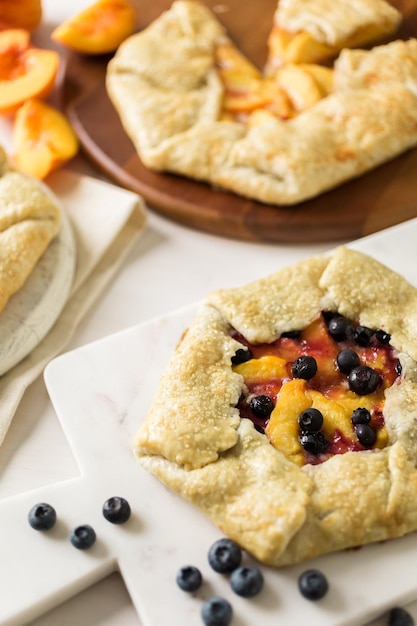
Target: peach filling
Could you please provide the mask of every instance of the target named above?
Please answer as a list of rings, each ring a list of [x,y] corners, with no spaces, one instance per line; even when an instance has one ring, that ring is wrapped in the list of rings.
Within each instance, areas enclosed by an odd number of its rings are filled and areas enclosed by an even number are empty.
[[[275,448],[299,465],[321,463],[335,454],[368,449],[383,448],[388,442],[383,413],[386,390],[397,381],[401,370],[397,352],[390,344],[390,336],[381,329],[375,331],[351,322],[336,314],[326,312],[304,329],[283,334],[271,344],[251,344],[236,331],[232,334],[244,347],[235,354],[233,369],[243,377],[245,391],[238,404],[241,417],[251,419],[257,429],[264,433]],[[343,332],[336,328],[341,319],[344,326]]]

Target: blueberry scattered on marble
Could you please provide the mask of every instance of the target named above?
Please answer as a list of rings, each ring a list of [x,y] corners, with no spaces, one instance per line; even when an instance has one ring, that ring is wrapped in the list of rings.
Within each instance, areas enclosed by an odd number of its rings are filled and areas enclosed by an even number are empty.
[[[245,565],[237,567],[231,574],[230,581],[231,588],[237,595],[248,598],[256,596],[262,590],[264,583],[264,579],[260,570],[254,566]]]
[[[131,513],[131,509],[129,504],[126,499],[121,497],[116,496],[108,499],[104,503],[102,511],[104,516],[106,520],[114,524],[122,524],[128,521],[130,517]]]
[[[415,626],[415,620],[407,610],[401,607],[395,607],[390,610],[388,621],[388,626]]]
[[[73,529],[70,534],[70,541],[74,547],[80,550],[84,550],[88,549],[95,543],[96,539],[96,534],[93,528],[90,525],[86,524],[85,525],[81,525]]]
[[[224,598],[213,596],[203,603],[201,611],[202,620],[205,626],[228,626],[231,622],[233,614],[233,610],[231,604]]]
[[[177,574],[176,580],[179,587],[184,591],[189,592],[193,592],[197,590],[201,586],[202,582],[202,575],[200,571],[197,567],[191,565],[187,565],[180,568]]]
[[[208,561],[213,570],[219,573],[230,573],[237,567],[240,565],[242,558],[242,552],[240,546],[234,541],[228,538],[221,538],[214,543],[210,548],[208,554]]]
[[[298,580],[299,591],[306,599],[314,601],[321,599],[326,595],[329,586],[327,579],[323,573],[316,569],[308,569],[301,573]]]
[[[35,505],[30,509],[28,516],[28,520],[31,527],[36,530],[47,530],[51,529],[54,525],[56,521],[56,511],[50,504],[41,502]]]

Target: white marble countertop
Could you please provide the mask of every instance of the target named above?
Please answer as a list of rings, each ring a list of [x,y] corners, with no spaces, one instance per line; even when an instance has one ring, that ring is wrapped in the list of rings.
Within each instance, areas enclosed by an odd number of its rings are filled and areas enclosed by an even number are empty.
[[[295,245],[257,244],[235,241],[205,234],[173,223],[150,211],[148,226],[116,278],[78,329],[68,349],[75,348],[199,300],[211,289],[238,285],[274,271],[299,259],[330,249],[334,244]],[[0,453],[0,498],[75,476],[77,468],[48,396],[43,379],[38,379],[26,392]],[[101,626],[105,625],[132,626],[141,624],[119,574],[113,574],[31,624],[50,626],[58,624],[85,626]],[[91,0],[43,0],[44,18],[35,40],[52,48],[49,33],[56,24],[89,4]],[[82,173],[101,177],[80,155],[68,167]],[[6,149],[10,149],[10,121],[0,119],[0,142]],[[417,616],[417,608],[413,607],[414,615]]]

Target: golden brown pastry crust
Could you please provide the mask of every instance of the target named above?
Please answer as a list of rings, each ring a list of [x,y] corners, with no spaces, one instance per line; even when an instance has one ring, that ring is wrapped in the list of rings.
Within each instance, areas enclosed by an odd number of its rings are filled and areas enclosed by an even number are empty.
[[[295,33],[301,31],[310,33],[316,41],[336,47],[343,45],[347,41],[354,39],[358,32],[372,30],[380,32],[380,36],[390,34],[397,29],[402,18],[400,13],[394,7],[384,0],[349,0],[349,2],[332,2],[332,0],[279,0],[273,21],[287,31]]]
[[[61,212],[39,182],[9,168],[4,151],[0,147],[0,312],[4,309],[10,297],[21,288],[51,241],[59,231],[61,223]]]
[[[123,43],[108,66],[106,83],[109,96],[119,114],[123,125],[144,164],[152,169],[172,172],[209,183],[269,204],[291,205],[315,196],[345,181],[358,176],[394,157],[417,144],[417,93],[410,90],[407,80],[399,75],[394,88],[387,87],[383,81],[370,87],[336,91],[288,122],[273,118],[251,128],[235,122],[219,120],[223,95],[223,87],[215,66],[215,47],[228,39],[224,30],[208,8],[198,3],[178,0],[150,26]]]
[[[135,439],[135,452],[141,464],[164,483],[200,509],[227,535],[233,538],[262,562],[276,566],[291,564],[325,553],[403,535],[417,529],[417,457],[417,290],[397,274],[368,256],[341,246],[331,254],[304,260],[273,275],[239,288],[222,290],[209,294],[177,349],[162,379],[151,408]],[[400,382],[387,390],[384,413],[389,440],[386,448],[336,455],[319,465],[298,466],[273,447],[264,435],[257,432],[249,420],[240,418],[236,405],[243,389],[243,379],[232,371],[231,358],[240,344],[229,335],[231,328],[238,330],[252,343],[274,341],[282,332],[306,327],[324,309],[337,311],[365,325],[384,328],[392,337],[391,342],[399,351],[403,369]]]

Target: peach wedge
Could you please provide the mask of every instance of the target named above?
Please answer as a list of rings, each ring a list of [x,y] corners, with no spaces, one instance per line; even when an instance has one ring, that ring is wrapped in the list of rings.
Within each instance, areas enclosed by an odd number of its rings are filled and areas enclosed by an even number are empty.
[[[134,31],[136,23],[136,12],[132,4],[127,0],[95,0],[97,1],[67,20],[52,31],[51,38],[56,42],[62,44],[75,51],[86,54],[101,54],[113,52]]]
[[[13,126],[12,139],[14,151],[13,162],[17,169],[39,179],[44,179],[48,174],[62,165],[74,156],[78,150],[78,139],[66,117],[59,111],[53,107],[37,99],[31,99],[24,103],[16,113]]]
[[[32,97],[43,98],[47,97],[52,90],[59,65],[59,56],[55,51],[35,48],[30,45],[30,32],[23,29],[11,29],[0,32],[0,115],[12,114],[27,100]]]
[[[22,28],[31,32],[36,29],[40,23],[42,16],[42,9],[41,0],[0,0],[0,29]]]

